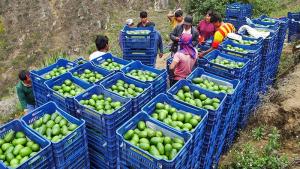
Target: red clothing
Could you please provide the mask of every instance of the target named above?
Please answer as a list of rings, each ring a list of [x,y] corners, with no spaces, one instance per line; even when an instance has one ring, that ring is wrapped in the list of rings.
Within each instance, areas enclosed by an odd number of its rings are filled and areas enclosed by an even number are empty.
[[[175,68],[174,75],[174,80],[179,80],[184,79],[191,73],[194,66],[196,62],[197,58],[192,58],[190,55],[186,55],[180,52],[178,52],[174,55],[173,59],[173,62],[176,62],[177,64]],[[197,57],[197,53],[196,51],[196,55]]]
[[[204,41],[208,39],[213,36],[216,30],[215,29],[214,25],[211,23],[204,20],[201,20],[198,25],[197,29],[199,33],[200,36],[203,37],[204,37]]]

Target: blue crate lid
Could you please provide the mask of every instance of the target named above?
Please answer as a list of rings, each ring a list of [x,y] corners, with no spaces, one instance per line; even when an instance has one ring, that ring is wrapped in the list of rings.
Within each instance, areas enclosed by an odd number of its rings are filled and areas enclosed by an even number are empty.
[[[66,73],[62,75],[61,75],[50,80],[45,81],[44,83],[47,87],[49,91],[53,92],[62,97],[64,97],[61,94],[52,89],[53,86],[57,85],[61,85],[64,81],[68,79],[70,80],[77,85],[84,89],[88,89],[89,88],[93,85],[78,79],[78,78],[73,77],[71,73]]]
[[[70,70],[69,72],[72,74],[76,72],[80,74],[82,74],[83,73],[85,69],[90,69],[88,70],[94,71],[104,76],[103,78],[105,78],[105,76],[107,76],[112,75],[110,74],[112,73],[107,70],[103,68],[96,66],[95,66],[91,63],[90,62],[86,62],[86,63],[79,65]],[[74,78],[78,78],[76,77],[74,76]],[[102,80],[101,78],[100,82]],[[86,82],[89,83],[91,82]]]
[[[149,71],[154,73],[158,75],[157,76],[156,79],[153,80],[155,80],[165,73],[167,71],[164,69],[160,70],[152,67],[151,66],[147,66],[143,64],[139,61],[136,61],[132,62],[120,70],[125,73],[125,74],[131,71],[132,70],[138,70]]]
[[[230,84],[232,85],[234,90],[232,94],[234,93],[236,92],[236,88],[237,90],[240,84],[240,81],[236,79],[227,79],[223,77],[221,77],[217,75],[207,72],[202,68],[199,67],[195,69],[186,79],[190,81],[191,82],[193,78],[199,77],[203,76],[203,75],[213,79],[213,80],[217,80],[215,81],[225,84]],[[231,94],[227,94],[227,95],[231,95]],[[219,92],[214,92],[216,93],[218,93]],[[215,91],[210,91],[212,92],[213,92]],[[206,90],[208,89],[204,89]],[[211,90],[208,90],[209,91]]]
[[[32,163],[36,163],[34,162],[40,159],[38,158],[44,158],[42,154],[44,150],[49,148],[50,152],[52,150],[50,149],[51,143],[47,140],[39,136],[33,132],[23,124],[22,123],[20,120],[16,120],[16,119],[5,124],[0,127],[0,138],[3,138],[5,134],[6,134],[11,131],[16,131],[14,132],[22,131],[26,136],[27,137],[36,143],[40,146],[40,150],[35,156],[31,157],[18,167],[19,168],[23,168],[31,166]],[[9,167],[5,166],[1,159],[0,164],[0,168],[5,169],[10,169]],[[49,158],[51,158],[52,154],[48,154]],[[32,166],[33,167],[38,167],[36,166]]]
[[[214,111],[218,111],[218,110],[224,103],[227,96],[227,94],[221,93],[217,93],[206,90],[199,87],[186,80],[180,80],[167,91],[167,94],[171,95],[173,98],[179,90],[185,85],[189,87],[191,91],[198,90],[201,94],[205,94],[208,98],[216,98],[220,100],[219,108],[216,110]],[[192,107],[194,107],[198,109],[202,109],[201,108],[190,105]],[[177,100],[181,102],[183,101]],[[212,110],[207,110],[210,111]]]
[[[190,133],[186,132],[180,132],[172,128],[157,122],[157,121],[151,118],[150,116],[143,112],[140,112],[133,117],[128,121],[120,127],[118,128],[117,133],[118,137],[123,139],[121,140],[125,142],[126,142],[132,146],[133,147],[137,149],[143,154],[140,154],[150,161],[161,162],[175,162],[176,158],[184,151],[190,151],[185,148],[190,144],[191,140],[192,137]],[[143,150],[138,147],[133,145],[128,141],[125,140],[123,136],[128,130],[136,128],[139,121],[145,121],[147,127],[149,127],[155,130],[162,131],[163,134],[172,138],[176,137],[182,139],[186,142],[185,143],[181,149],[172,160],[169,160],[159,159],[150,154],[148,151]],[[145,157],[149,157],[153,159],[150,159]]]
[[[207,123],[205,123],[208,115],[208,111],[204,109],[196,109],[192,108],[180,103],[173,98],[168,96],[165,94],[161,93],[154,98],[142,108],[142,111],[150,115],[154,112],[156,104],[157,103],[166,103],[175,108],[182,111],[191,113],[195,115],[199,115],[201,117],[201,121],[199,123],[195,128],[195,129],[205,125]],[[168,125],[160,121],[158,122],[162,123],[168,126]],[[191,132],[192,134],[195,130]]]
[[[44,80],[45,80],[42,76],[47,73],[51,71],[52,69],[63,66],[63,67],[67,67],[67,66],[71,68],[76,66],[77,64],[73,62],[69,61],[65,59],[58,59],[57,62],[49,66],[39,70],[32,70],[30,73],[43,79]]]
[[[98,114],[99,116],[103,115],[104,116],[110,116],[111,114],[105,114],[101,114],[101,113],[89,108],[82,105],[80,103],[81,100],[85,100],[90,99],[93,94],[98,94],[96,95],[102,94],[106,97],[108,97],[112,98],[113,101],[118,101],[122,103],[122,107],[121,107],[113,113],[111,113],[114,114],[115,113],[117,114],[123,111],[122,108],[123,110],[124,105],[131,104],[132,99],[122,97],[114,93],[107,90],[105,90],[103,86],[94,85],[94,86],[90,88],[83,93],[75,97],[75,102],[76,100],[77,104],[82,106],[85,107],[85,111],[94,112],[96,113],[91,113],[94,114]]]
[[[133,79],[126,76],[121,72],[119,72],[107,78],[103,81],[100,83],[95,83],[97,84],[104,87],[105,89],[109,88],[113,85],[117,83],[117,80],[122,80],[126,83],[130,84],[134,84],[134,85],[143,89],[146,91],[150,90],[152,88],[152,84],[149,84],[143,83],[139,81]],[[141,94],[139,95],[132,98],[140,97],[141,95]],[[142,94],[144,93],[143,91]],[[116,94],[118,95],[117,92]],[[146,92],[145,94],[147,94]],[[123,97],[122,95],[121,97]]]
[[[112,55],[111,53],[107,53],[103,55],[92,60],[91,59],[91,63],[95,65],[96,66],[100,66],[100,64],[104,62],[108,59],[111,59],[112,61],[117,63],[120,64],[124,65],[124,66],[130,63],[130,62],[125,60]]]

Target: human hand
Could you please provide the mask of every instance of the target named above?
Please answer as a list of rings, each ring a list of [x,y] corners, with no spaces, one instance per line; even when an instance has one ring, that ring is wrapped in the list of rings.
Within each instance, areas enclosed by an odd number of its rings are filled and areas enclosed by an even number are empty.
[[[177,42],[181,39],[178,37],[175,38]]]
[[[204,56],[204,52],[199,52],[198,55],[199,58],[203,58]]]
[[[24,114],[27,114],[28,113],[28,109],[24,109]]]
[[[159,53],[159,58],[162,58],[163,57],[163,53]]]

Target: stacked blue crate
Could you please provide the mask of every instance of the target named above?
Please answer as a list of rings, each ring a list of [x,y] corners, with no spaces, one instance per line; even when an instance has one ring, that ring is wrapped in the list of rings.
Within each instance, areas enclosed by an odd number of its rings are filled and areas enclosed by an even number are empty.
[[[289,21],[288,26],[288,42],[294,41],[295,40],[300,39],[300,12],[294,12],[296,13],[288,12],[288,17]]]
[[[69,168],[69,166],[73,166],[77,168],[82,167],[89,167],[88,151],[86,134],[85,125],[85,121],[76,119],[62,110],[53,102],[49,102],[45,104],[22,117],[22,122],[31,130],[38,135],[42,137],[40,133],[33,129],[28,126],[41,118],[46,114],[52,115],[53,113],[57,113],[64,118],[69,122],[78,126],[77,128],[65,137],[58,142],[51,142],[51,144],[55,166],[58,169]],[[75,165],[79,161],[81,162]]]
[[[54,86],[62,86],[60,85],[64,84],[65,80],[69,80],[73,82],[76,85],[80,87],[84,90],[86,90],[92,86],[94,86],[77,78],[73,77],[71,73],[66,73],[64,74],[59,76],[45,82],[44,82],[47,87],[47,94],[46,94],[48,101],[53,101],[62,109],[68,113],[73,115],[73,116],[77,117],[76,109],[75,104],[74,96],[72,97],[68,97],[64,96],[60,93],[58,91],[54,90]]]
[[[148,27],[130,28],[132,27],[125,26],[121,32],[121,38],[123,54],[123,59],[136,61],[136,60],[140,61],[144,64],[150,66],[155,66],[158,47],[158,44],[159,34],[155,29],[154,27]]]
[[[224,78],[211,73],[206,72],[205,70],[201,68],[196,68],[187,78],[187,80],[191,81],[193,84],[193,79],[199,77],[203,79],[209,79],[209,80],[214,82],[219,85],[230,86],[233,88],[232,93],[228,93],[224,104],[225,104],[224,109],[221,115],[220,122],[220,124],[217,136],[217,140],[215,146],[215,150],[213,156],[213,161],[214,163],[218,161],[219,156],[216,156],[217,152],[216,150],[218,150],[222,152],[222,148],[224,140],[225,139],[228,127],[232,125],[233,123],[232,118],[238,114],[231,114],[236,112],[233,111],[240,105],[236,105],[236,104],[240,98],[239,96],[241,95],[242,91],[239,80],[231,80],[231,78]],[[212,92],[215,92],[205,88],[203,88]],[[196,85],[200,87],[202,86],[198,85]]]
[[[56,68],[57,69],[61,67],[63,67],[69,70],[77,65],[76,63],[63,59],[58,59],[57,62],[42,69],[38,70],[32,70],[30,73],[30,75],[32,82],[33,91],[35,98],[37,106],[39,106],[47,102],[48,102],[47,93],[47,88],[44,83],[45,81],[50,80],[45,77],[47,73],[51,72],[52,70]]]
[[[113,169],[117,167],[117,144],[116,131],[118,127],[125,123],[128,119],[132,117],[132,99],[124,98],[106,90],[101,86],[96,85],[89,89],[75,98],[76,104],[76,108],[80,118],[84,119],[86,121],[87,131],[87,135],[89,150],[89,155],[91,166],[91,168]],[[110,114],[101,113],[91,108],[81,104],[80,101],[90,99],[94,94],[98,95],[103,94],[104,98],[110,97],[113,101],[119,101],[122,105],[122,106]]]
[[[142,112],[140,112],[120,127],[117,131],[119,155],[120,159],[119,161],[119,165],[121,169],[135,168],[148,169],[156,169],[160,168],[167,169],[186,169],[191,168],[190,165],[191,161],[190,154],[192,147],[191,141],[192,137],[190,133],[184,132],[180,132],[157,121],[153,119],[148,115]],[[161,131],[164,135],[172,138],[176,137],[180,138],[184,140],[184,144],[182,148],[178,152],[174,158],[170,160],[166,160],[162,158],[158,158],[154,156],[148,152],[134,145],[129,141],[124,138],[125,133],[129,130],[134,130],[140,121],[144,121],[147,127],[156,130]]]
[[[122,68],[121,71],[129,77],[141,82],[146,83],[148,83],[152,84],[152,91],[153,97],[161,93],[165,93],[167,88],[167,74],[166,70],[160,70],[143,64],[139,61],[135,61]],[[135,71],[133,70],[138,70],[147,71],[152,73],[156,75],[156,77],[151,81],[146,80],[144,81],[141,80],[133,77],[132,76],[128,76],[131,71]]]
[[[47,169],[52,169],[55,167],[54,165],[52,152],[51,143],[43,138],[37,135],[33,132],[20,121],[18,120],[14,120],[0,126],[0,138],[4,138],[6,134],[12,131],[17,132],[22,131],[25,135],[25,136],[40,146],[40,151],[35,154],[34,156],[30,157],[17,167],[17,169],[29,169],[27,168],[34,169],[38,169],[42,168]],[[7,169],[16,168],[14,167],[10,167],[6,166],[4,162],[1,159],[0,164],[0,168],[3,169]]]
[[[196,161],[197,163],[197,159],[200,158],[200,152],[203,140],[204,135],[204,131],[207,120],[207,116],[208,112],[205,110],[198,110],[191,107],[189,107],[178,102],[169,96],[168,96],[164,94],[160,94],[143,107],[142,111],[150,115],[154,113],[156,104],[159,103],[167,104],[175,108],[179,111],[190,113],[194,115],[198,115],[201,119],[201,120],[195,128],[191,131],[188,132],[191,133],[192,137],[191,142],[192,146],[191,151],[192,158],[191,163],[191,167],[194,168],[195,164]],[[159,121],[160,122],[167,126],[172,127],[163,122]]]
[[[199,161],[200,159],[200,167],[204,167],[209,168],[211,163],[214,150],[214,147],[216,143],[216,138],[220,124],[221,113],[223,112],[225,103],[226,95],[223,93],[214,93],[198,87],[194,85],[190,82],[186,80],[180,80],[167,91],[167,94],[172,97],[176,98],[175,96],[180,89],[184,86],[188,86],[192,92],[196,90],[197,90],[201,93],[206,95],[209,98],[216,98],[220,100],[220,102],[219,107],[214,110],[212,110],[208,109],[208,119],[207,124],[205,130],[205,135],[203,140],[203,144],[201,148],[201,152]],[[200,108],[187,103],[180,100],[177,100],[181,103],[188,106],[192,107],[196,109],[200,109]]]
[[[135,114],[139,112],[144,105],[150,101],[153,95],[151,89],[152,89],[152,85],[150,84],[143,83],[130,78],[124,75],[123,73],[119,72],[107,78],[102,82],[100,83],[105,89],[109,89],[110,88],[117,83],[117,81],[121,80],[130,85],[134,85],[136,87],[143,89],[143,90],[139,95],[128,97],[132,99],[132,108],[133,114]],[[121,95],[121,97],[127,97]],[[119,95],[121,94],[117,93],[115,93]],[[113,90],[110,91],[114,92]]]
[[[230,55],[222,53],[218,50],[214,50],[207,55],[202,59],[200,59],[198,63],[199,67],[203,67],[207,72],[212,73],[225,78],[234,79],[239,79],[240,81],[240,85],[241,91],[239,92],[243,92],[246,81],[247,75],[250,70],[251,63],[250,59],[237,57]],[[242,107],[238,106],[235,110],[236,113],[232,113],[233,116],[229,117],[232,119],[233,123],[230,125],[226,134],[225,141],[226,143],[224,149],[228,149],[231,145],[232,144],[236,134],[239,115],[239,109]],[[244,64],[244,66],[240,68],[232,68],[217,64],[213,62],[212,61],[218,57],[220,57],[219,56],[225,59],[237,62],[240,62]],[[239,100],[237,101],[236,105],[240,105],[240,102],[242,101],[242,97],[241,93],[239,97],[238,95]]]
[[[246,24],[246,17],[250,18],[252,15],[252,6],[249,4],[236,3],[232,3],[227,5],[225,15],[226,13],[226,17],[224,21],[227,22],[231,23],[236,27],[234,28],[239,29],[241,26]]]

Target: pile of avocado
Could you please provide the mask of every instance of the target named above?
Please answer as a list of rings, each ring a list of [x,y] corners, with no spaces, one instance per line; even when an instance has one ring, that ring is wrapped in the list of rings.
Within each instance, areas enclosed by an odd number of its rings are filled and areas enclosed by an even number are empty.
[[[59,86],[60,85],[56,85],[51,88],[65,97],[73,97],[79,94],[85,90],[71,81],[72,80],[66,79],[68,80],[65,80],[63,84]]]
[[[242,62],[237,62],[227,59],[219,57],[216,58],[210,61],[213,63],[217,64],[230,68],[240,68],[244,67],[245,64]]]
[[[142,81],[153,81],[157,76],[157,74],[149,71],[139,70],[131,70],[130,72],[126,73],[126,75]]]
[[[148,151],[150,154],[159,159],[170,160],[172,160],[182,148],[186,142],[182,139],[177,137],[172,138],[168,136],[164,135],[162,131],[155,130],[146,126],[146,124],[144,121],[140,121],[135,129],[128,130],[124,135],[124,139],[128,141],[132,144],[142,149],[143,150]]]
[[[61,140],[73,131],[78,127],[77,125],[67,121],[64,117],[59,114],[59,113],[56,112],[51,115],[46,113],[40,118],[38,119],[33,123],[29,125],[29,126],[35,130],[43,136],[49,140],[56,143],[57,142],[58,142]]]
[[[234,93],[232,92],[234,91],[232,86],[230,86],[220,85],[215,82],[211,81],[208,79],[203,78],[201,77],[197,77],[192,79],[192,83],[193,83],[202,88],[207,89],[211,91],[218,92],[220,92],[228,94]]]
[[[137,96],[141,94],[144,90],[143,88],[137,87],[133,84],[130,84],[126,83],[122,80],[117,80],[117,82],[108,89],[113,92],[118,94],[119,95],[124,97],[128,97],[132,98]]]
[[[239,47],[235,47],[231,45],[228,44],[226,47],[226,49],[232,51],[242,53],[248,53],[248,51],[244,49]]]
[[[81,99],[80,104],[90,108],[100,113],[111,114],[116,110],[120,108],[122,105],[122,103],[118,101],[114,102],[113,102],[112,98],[108,97],[105,98],[103,94],[98,95],[94,94],[93,94],[90,99],[82,100]]]
[[[91,83],[93,83],[97,82],[105,77],[101,74],[95,71],[92,71],[88,69],[85,69],[80,75],[78,72],[74,72],[73,74],[74,76],[79,78],[83,80],[84,81]]]
[[[194,129],[198,124],[201,120],[201,117],[197,115],[194,115],[190,113],[182,111],[180,111],[166,103],[157,103],[153,114],[151,114],[151,117],[163,122],[168,125],[178,130],[193,131]]]
[[[0,160],[7,166],[12,168],[16,168],[20,165],[25,162],[30,158],[37,154],[40,150],[40,145],[29,139],[24,133],[20,131],[16,132],[12,130],[13,131],[10,131],[1,138],[0,141],[1,148],[0,149]]]

